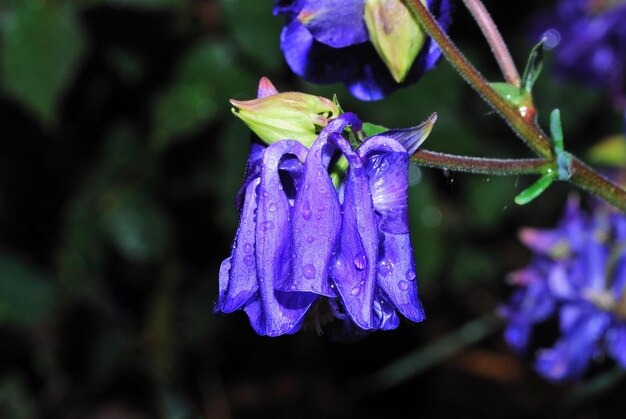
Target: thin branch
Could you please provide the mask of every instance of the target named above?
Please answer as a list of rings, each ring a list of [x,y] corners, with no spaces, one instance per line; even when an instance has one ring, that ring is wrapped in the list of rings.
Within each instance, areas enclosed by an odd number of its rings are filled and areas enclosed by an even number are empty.
[[[506,81],[515,86],[519,87],[521,82],[520,77],[511,55],[495,23],[481,1],[479,0],[462,0],[473,16],[485,37],[500,68]]]
[[[548,135],[538,126],[533,118],[526,118],[518,110],[495,91],[475,67],[466,59],[439,25],[426,7],[418,0],[404,0],[405,4],[418,20],[426,31],[438,44],[446,58],[455,69],[509,125],[518,136],[534,151],[541,157],[553,161],[555,158],[551,142]],[[571,182],[585,190],[598,196],[617,208],[626,212],[626,190],[610,181],[584,164],[580,159],[573,157]]]
[[[436,168],[447,170],[489,175],[511,175],[542,174],[547,167],[551,165],[550,161],[543,159],[496,159],[469,157],[453,155],[423,150],[419,150],[411,156],[411,161],[421,166]]]

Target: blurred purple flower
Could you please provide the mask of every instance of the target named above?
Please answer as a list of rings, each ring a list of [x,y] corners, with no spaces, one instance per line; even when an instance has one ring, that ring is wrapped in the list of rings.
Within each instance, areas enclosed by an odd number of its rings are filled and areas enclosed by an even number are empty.
[[[310,149],[293,140],[282,140],[267,146],[253,142],[244,181],[237,202],[241,212],[240,223],[230,256],[221,265],[219,276],[219,295],[215,312],[228,313],[241,309],[245,311],[255,332],[261,335],[275,336],[297,332],[312,308],[323,302],[342,324],[343,333],[360,334],[365,331],[395,329],[399,323],[398,312],[416,323],[424,319],[424,312],[418,297],[416,277],[408,223],[408,188],[409,150],[415,150],[420,137],[417,129],[395,130],[368,138],[356,149],[341,135],[348,125],[357,132],[362,124],[354,114],[346,113],[328,123]],[[338,187],[334,185],[328,171],[329,165],[340,154],[347,159],[349,167]],[[261,97],[275,93],[275,88],[262,84],[258,93]]]
[[[609,89],[617,106],[626,109],[626,23],[626,2],[622,0],[560,0],[554,10],[539,17],[535,24],[536,29],[546,41],[547,47],[559,46],[555,51],[555,61],[558,74],[583,81],[592,86]]]
[[[596,355],[606,352],[626,369],[626,215],[614,212],[606,206],[598,206],[593,213],[586,213],[580,210],[577,199],[570,199],[564,218],[556,229],[548,230],[525,229],[521,231],[520,238],[535,254],[530,266],[510,275],[510,281],[521,287],[513,296],[509,304],[502,310],[509,323],[504,337],[515,350],[523,352],[529,349],[533,326],[554,316],[558,316],[560,336],[552,348],[540,350],[537,355],[536,368],[546,378],[557,381],[580,377],[586,370],[591,359]]]
[[[439,47],[428,36],[405,79],[400,83],[396,82],[371,43],[364,18],[365,0],[347,0],[339,2],[327,0],[276,0],[273,14],[284,14],[287,18],[287,23],[281,34],[281,46],[288,64],[296,74],[311,82],[323,84],[343,81],[352,94],[360,100],[368,101],[381,99],[399,88],[415,82],[426,72],[435,66],[441,55]],[[451,21],[451,8],[449,0],[428,0],[426,4],[443,28],[447,29]]]

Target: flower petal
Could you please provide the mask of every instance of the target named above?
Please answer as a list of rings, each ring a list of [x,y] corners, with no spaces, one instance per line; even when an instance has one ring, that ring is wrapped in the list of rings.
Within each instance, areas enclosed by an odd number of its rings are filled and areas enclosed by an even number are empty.
[[[245,198],[239,226],[233,247],[232,255],[228,260],[228,264],[224,261],[220,270],[220,289],[224,288],[224,292],[220,294],[216,310],[225,313],[229,313],[243,308],[246,304],[258,291],[255,252],[255,236],[256,224],[254,219],[257,205],[256,189],[261,180],[257,178],[247,184]],[[226,270],[227,265],[231,266]]]
[[[334,48],[341,48],[368,41],[369,38],[363,17],[364,13],[364,0],[342,0],[339,6],[336,0],[305,0],[302,8],[297,17],[297,18],[310,32],[317,41]]]
[[[380,214],[379,229],[378,284],[392,302],[405,317],[416,322],[424,320],[425,316],[418,294],[415,267],[408,223],[408,179],[409,157],[403,146],[389,137],[378,136],[368,140],[362,144],[358,151],[359,156],[364,160],[375,211]]]
[[[598,349],[598,342],[608,326],[611,319],[607,313],[590,310],[572,329],[559,340],[553,348],[540,351],[537,358],[536,367],[540,373],[550,379],[558,381],[578,377],[584,373],[591,358]]]
[[[622,368],[626,368],[626,325],[622,324],[609,330],[607,334],[607,340],[608,350],[611,355],[622,367]]]
[[[381,321],[377,321],[373,308],[376,286],[376,265],[378,245],[377,221],[369,188],[368,179],[360,158],[352,149],[345,139],[337,135],[334,140],[344,154],[350,164],[344,191],[343,213],[341,235],[339,249],[331,275],[347,313],[357,326],[362,329],[377,329]]]
[[[342,81],[343,64],[346,60],[342,56],[343,51],[331,48],[316,41],[308,30],[299,22],[299,21],[295,20],[286,26],[281,33],[280,42],[286,61],[293,72],[309,81],[316,83],[332,83]]]
[[[329,158],[323,159],[333,153],[326,150],[330,147],[335,148],[327,142],[328,134],[320,134],[307,155],[302,186],[298,191],[295,199],[292,224],[293,228],[293,249],[295,258],[293,266],[293,275],[280,285],[280,289],[311,292],[319,295],[336,296],[336,292],[332,289],[329,279],[329,268],[338,240],[341,227],[341,206],[327,168]],[[339,126],[340,133],[344,126]]]
[[[256,257],[260,299],[257,303],[248,305],[245,309],[256,332],[261,335],[275,336],[287,333],[293,333],[300,328],[306,312],[315,299],[315,295],[307,293],[284,293],[275,289],[276,284],[286,276],[291,275],[291,206],[280,181],[278,166],[283,156],[288,153],[297,156],[300,161],[304,160],[307,152],[306,148],[295,141],[285,140],[270,145],[265,152],[259,187],[256,230]]]

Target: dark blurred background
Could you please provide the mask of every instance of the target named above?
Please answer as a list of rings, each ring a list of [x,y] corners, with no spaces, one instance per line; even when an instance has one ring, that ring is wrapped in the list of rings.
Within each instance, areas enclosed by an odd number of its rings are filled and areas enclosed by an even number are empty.
[[[437,111],[439,119],[424,147],[433,150],[483,156],[530,157],[530,152],[444,62],[415,85],[377,103],[357,103],[342,85],[316,86],[302,82],[288,70],[277,43],[284,19],[271,15],[272,0],[0,0],[0,418],[165,418],[229,418],[530,417],[624,417],[626,383],[612,379],[610,365],[599,364],[582,383],[552,385],[533,373],[531,362],[512,353],[502,340],[500,323],[490,315],[511,293],[505,274],[526,265],[530,254],[515,238],[520,226],[549,227],[557,221],[571,187],[559,184],[527,207],[514,206],[512,198],[533,180],[525,177],[495,178],[422,169],[410,193],[411,222],[421,295],[429,319],[418,325],[404,320],[397,331],[376,333],[355,344],[337,344],[311,330],[273,339],[254,335],[243,312],[220,318],[212,314],[219,263],[228,255],[238,220],[233,200],[242,178],[250,136],[248,129],[231,114],[227,98],[253,99],[260,76],[268,76],[279,90],[304,91],[330,97],[336,92],[344,109],[357,112],[362,119],[390,127],[412,127]],[[581,156],[597,141],[621,130],[621,118],[611,108],[606,94],[552,78],[548,52],[544,74],[534,92],[544,127],[551,108],[561,107],[568,149]],[[506,2],[484,1],[499,25],[521,69],[534,40],[529,37],[534,12],[553,6],[553,1]],[[451,36],[491,81],[502,81],[488,47],[461,2],[457,2]]]

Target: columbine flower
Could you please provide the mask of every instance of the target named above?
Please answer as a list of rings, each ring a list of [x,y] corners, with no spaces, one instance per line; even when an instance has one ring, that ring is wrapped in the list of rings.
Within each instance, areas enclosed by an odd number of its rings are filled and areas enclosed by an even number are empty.
[[[262,335],[275,336],[299,331],[312,305],[325,301],[336,318],[344,322],[346,329],[362,331],[397,328],[399,321],[398,312],[410,320],[421,321],[425,317],[418,297],[416,277],[408,224],[408,185],[409,151],[413,152],[425,137],[422,129],[395,130],[367,138],[355,149],[342,134],[348,126],[354,132],[361,130],[361,123],[354,114],[346,113],[328,122],[309,149],[296,140],[277,141],[267,146],[253,143],[244,182],[238,202],[241,210],[240,225],[229,257],[222,262],[219,275],[220,290],[215,312],[228,313],[241,309],[245,311],[255,332]],[[347,159],[348,169],[338,187],[334,186],[328,166],[342,156]],[[260,96],[277,93],[263,81]]]
[[[536,26],[550,44],[560,43],[555,52],[556,71],[561,75],[578,79],[596,87],[609,88],[618,106],[626,107],[626,24],[626,2],[622,0],[561,0],[553,12],[542,17]]]
[[[400,0],[345,0],[340,2],[328,0],[276,0],[274,13],[287,15],[287,23],[281,35],[281,46],[288,64],[296,74],[314,83],[327,83],[344,82],[354,96],[362,100],[376,100],[381,99],[398,88],[417,81],[424,73],[434,67],[441,55],[441,50],[423,31]],[[445,30],[451,22],[449,0],[428,0],[424,2]]]
[[[580,211],[577,200],[570,200],[563,220],[555,230],[526,229],[521,231],[521,240],[536,254],[530,266],[510,275],[511,281],[522,288],[515,293],[510,303],[503,311],[509,322],[505,335],[508,342],[518,351],[528,350],[534,326],[554,316],[558,316],[561,335],[552,348],[540,350],[537,355],[536,368],[544,376],[553,380],[571,379],[581,376],[586,370],[591,359],[606,352],[626,369],[626,216],[613,212],[606,207],[600,207],[590,214]]]

